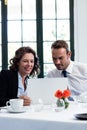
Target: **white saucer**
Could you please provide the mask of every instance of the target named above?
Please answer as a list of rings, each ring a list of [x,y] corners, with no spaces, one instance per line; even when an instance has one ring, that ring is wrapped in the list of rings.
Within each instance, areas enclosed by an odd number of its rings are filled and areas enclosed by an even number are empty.
[[[8,112],[13,113],[22,113],[26,111],[26,109],[24,107],[20,110],[14,110],[10,107],[8,107],[7,110]]]

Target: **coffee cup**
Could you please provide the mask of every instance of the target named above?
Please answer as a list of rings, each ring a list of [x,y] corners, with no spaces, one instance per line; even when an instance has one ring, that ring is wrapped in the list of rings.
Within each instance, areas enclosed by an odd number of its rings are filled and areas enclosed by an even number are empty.
[[[12,110],[16,111],[20,111],[23,107],[23,99],[10,99],[10,100],[6,102],[6,106],[10,106],[12,109]]]

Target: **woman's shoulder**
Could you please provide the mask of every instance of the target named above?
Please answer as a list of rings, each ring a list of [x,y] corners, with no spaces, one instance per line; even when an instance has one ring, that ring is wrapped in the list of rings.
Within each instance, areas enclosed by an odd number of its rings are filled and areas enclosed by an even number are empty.
[[[0,75],[4,75],[5,77],[5,75],[9,76],[10,75],[17,74],[17,72],[12,70],[1,70]]]

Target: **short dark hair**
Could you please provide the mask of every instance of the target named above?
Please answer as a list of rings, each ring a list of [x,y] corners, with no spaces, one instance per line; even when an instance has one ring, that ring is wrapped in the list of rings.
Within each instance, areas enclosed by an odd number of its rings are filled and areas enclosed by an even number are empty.
[[[18,71],[18,64],[21,59],[24,55],[24,54],[28,53],[32,53],[34,56],[34,67],[31,73],[29,74],[34,76],[35,74],[39,74],[40,72],[39,59],[36,55],[35,51],[30,47],[20,47],[17,51],[16,49],[15,56],[14,57],[10,59],[10,66],[11,64],[10,68],[9,66],[10,70]]]
[[[67,43],[65,42],[67,41],[62,40],[58,40],[56,41],[51,45],[51,49],[56,49],[65,48],[67,53],[69,52],[69,48]]]

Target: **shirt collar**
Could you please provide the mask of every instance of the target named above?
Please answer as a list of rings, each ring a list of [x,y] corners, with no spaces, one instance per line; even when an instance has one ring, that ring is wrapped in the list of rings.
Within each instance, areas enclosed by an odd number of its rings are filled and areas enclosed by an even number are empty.
[[[18,73],[18,78],[21,79],[22,78],[19,72]]]
[[[70,63],[66,70],[68,73],[72,73],[73,66],[74,62],[72,61],[70,61]]]
[[[21,79],[22,78],[19,72],[18,73],[18,78]],[[26,78],[29,79],[29,75],[27,75]]]

